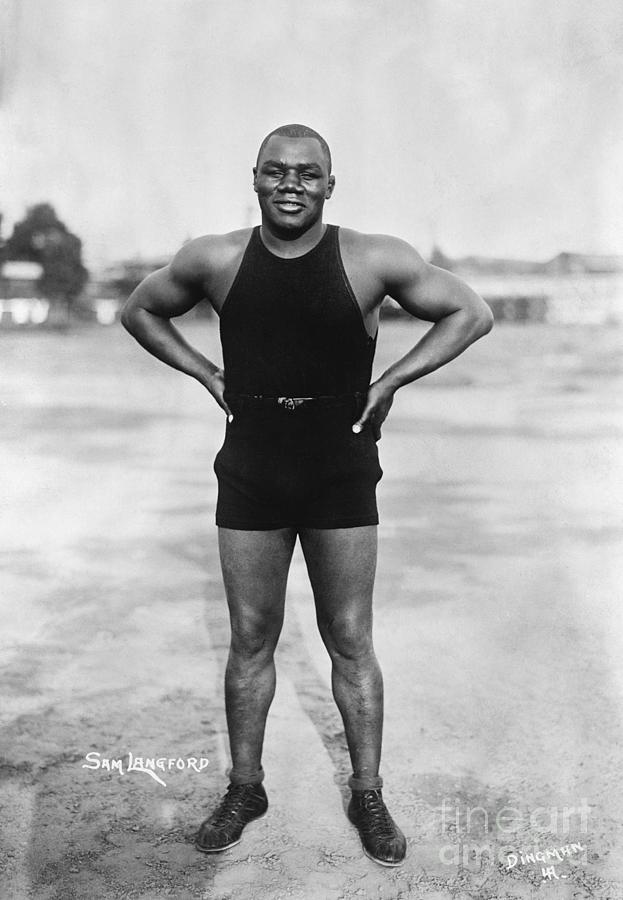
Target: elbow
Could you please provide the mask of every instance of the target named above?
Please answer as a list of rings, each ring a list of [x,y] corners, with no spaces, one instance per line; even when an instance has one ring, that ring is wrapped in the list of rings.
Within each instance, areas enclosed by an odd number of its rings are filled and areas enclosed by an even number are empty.
[[[494,323],[494,316],[492,311],[490,307],[483,301],[484,306],[483,315],[482,328],[483,326],[483,336],[487,334],[492,330]]]
[[[133,295],[131,295],[125,302],[120,311],[119,320],[124,328],[131,334],[134,332],[136,315],[136,309],[133,300]]]
[[[131,333],[132,329],[131,321],[132,317],[127,302],[122,308],[119,316],[119,320],[121,324],[127,331]]]
[[[494,323],[494,318],[492,310],[486,302],[482,300],[474,316],[474,326],[477,333],[477,338],[483,337],[492,330]]]

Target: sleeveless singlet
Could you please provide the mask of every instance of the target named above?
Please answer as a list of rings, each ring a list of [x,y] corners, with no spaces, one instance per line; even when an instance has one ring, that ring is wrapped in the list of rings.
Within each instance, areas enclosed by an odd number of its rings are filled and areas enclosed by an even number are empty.
[[[376,341],[366,330],[362,313],[345,273],[339,246],[339,226],[327,225],[324,235],[314,248],[300,257],[284,259],[270,252],[262,242],[259,225],[254,228],[238,271],[220,312],[220,334],[228,395],[303,396],[336,395],[367,391],[370,381]]]

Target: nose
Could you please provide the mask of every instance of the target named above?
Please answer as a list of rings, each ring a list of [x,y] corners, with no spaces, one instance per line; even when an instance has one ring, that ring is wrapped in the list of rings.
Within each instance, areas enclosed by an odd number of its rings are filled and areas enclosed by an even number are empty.
[[[294,169],[287,169],[277,188],[282,192],[292,192],[297,193],[303,191],[298,172]]]

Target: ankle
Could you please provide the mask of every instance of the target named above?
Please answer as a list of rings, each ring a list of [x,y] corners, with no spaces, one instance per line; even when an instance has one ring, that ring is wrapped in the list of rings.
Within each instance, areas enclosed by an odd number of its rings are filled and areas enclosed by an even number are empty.
[[[383,789],[383,780],[381,776],[364,775],[356,776],[353,773],[348,780],[348,784],[352,791],[375,790]]]
[[[239,785],[246,784],[260,784],[264,779],[265,775],[263,767],[252,769],[236,768],[232,766],[232,767],[227,773],[231,784]]]

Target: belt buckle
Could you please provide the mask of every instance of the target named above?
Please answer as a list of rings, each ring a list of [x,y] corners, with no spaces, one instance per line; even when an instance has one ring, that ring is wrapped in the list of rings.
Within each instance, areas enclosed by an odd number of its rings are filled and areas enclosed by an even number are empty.
[[[291,412],[293,411],[305,403],[305,398],[281,397],[277,397],[277,403],[282,406],[286,410]]]

